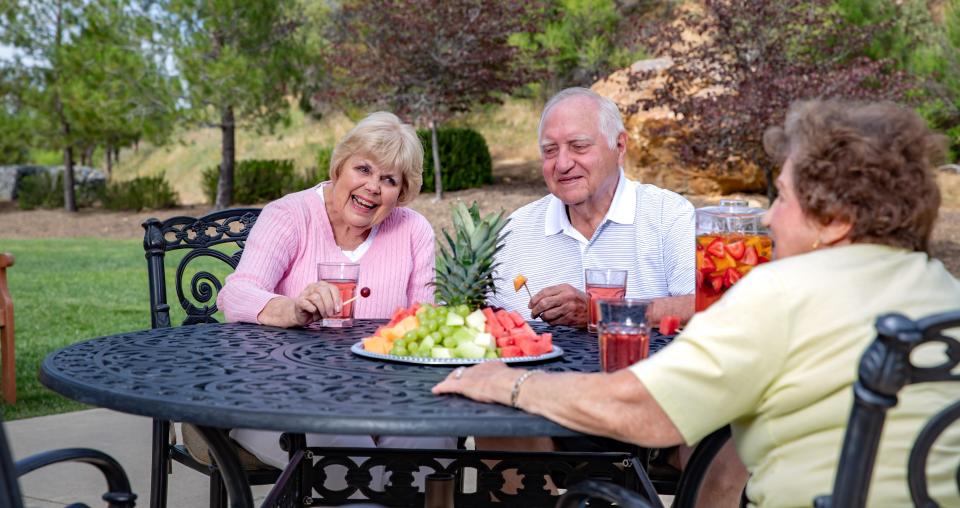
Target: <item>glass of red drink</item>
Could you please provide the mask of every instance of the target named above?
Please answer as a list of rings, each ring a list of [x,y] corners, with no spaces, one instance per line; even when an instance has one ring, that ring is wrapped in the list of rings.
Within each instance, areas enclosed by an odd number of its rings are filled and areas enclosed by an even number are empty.
[[[598,299],[623,299],[626,293],[627,271],[614,269],[595,269],[587,268],[585,272],[585,289],[589,297],[588,310],[588,331],[597,332],[598,313],[597,304]]]
[[[598,301],[599,317],[599,341],[601,368],[603,372],[611,372],[628,367],[649,356],[649,335],[646,314],[650,301],[641,299],[619,299],[617,300],[602,300]]]
[[[355,296],[359,273],[359,264],[335,262],[331,263],[318,263],[318,279],[333,285],[339,289],[341,302],[347,301]],[[349,327],[353,325],[354,307],[354,301],[341,306],[340,314],[322,319],[321,326],[328,327]]]

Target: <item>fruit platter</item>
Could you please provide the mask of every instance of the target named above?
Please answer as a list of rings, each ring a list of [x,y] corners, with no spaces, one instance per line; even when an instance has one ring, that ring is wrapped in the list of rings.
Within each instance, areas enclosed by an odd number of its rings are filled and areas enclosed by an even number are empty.
[[[461,202],[453,207],[453,236],[445,230],[436,261],[435,291],[437,300],[443,304],[419,303],[395,311],[389,323],[353,346],[350,351],[358,355],[377,359],[424,364],[469,364],[492,360],[508,362],[524,362],[548,360],[562,355],[561,348],[553,346],[551,333],[538,334],[519,313],[486,306],[486,297],[494,291],[495,254],[502,246],[502,231],[508,220],[500,213],[481,217],[476,202],[469,208]],[[527,280],[519,274],[513,283],[517,292]]]
[[[488,360],[499,360],[509,363],[538,361],[556,358],[562,355],[562,349],[552,344],[551,333],[537,334],[518,313],[492,309],[488,307],[471,311],[466,305],[442,306],[413,304],[410,308],[397,310],[388,324],[379,328],[375,334],[354,345],[352,351],[360,356],[411,363],[443,365],[470,364]]]

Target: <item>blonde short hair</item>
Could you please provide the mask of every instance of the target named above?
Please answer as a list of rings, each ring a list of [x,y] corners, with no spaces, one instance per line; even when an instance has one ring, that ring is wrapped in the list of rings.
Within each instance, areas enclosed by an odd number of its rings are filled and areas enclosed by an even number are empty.
[[[423,149],[415,130],[411,125],[403,123],[395,114],[380,111],[373,113],[362,120],[341,139],[332,151],[329,174],[332,180],[337,180],[345,162],[351,156],[359,154],[372,158],[378,164],[401,172],[401,189],[397,204],[404,205],[414,200],[419,193],[422,183],[423,161]]]

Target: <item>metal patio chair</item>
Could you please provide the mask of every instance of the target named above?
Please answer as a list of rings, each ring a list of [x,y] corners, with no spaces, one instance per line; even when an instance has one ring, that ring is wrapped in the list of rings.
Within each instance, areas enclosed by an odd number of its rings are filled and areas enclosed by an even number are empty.
[[[19,477],[46,466],[66,462],[77,462],[89,464],[100,470],[106,481],[108,492],[102,497],[109,508],[134,508],[136,496],[131,490],[128,478],[121,465],[109,455],[96,450],[81,448],[72,448],[49,451],[24,458],[14,463],[2,421],[0,421],[0,508],[23,508],[24,504],[18,482]],[[71,508],[87,508],[86,504],[71,504]]]
[[[166,254],[175,251],[185,251],[183,257],[175,262],[176,267],[173,282],[176,293],[176,301],[185,316],[180,325],[216,322],[216,297],[223,284],[220,274],[209,270],[212,264],[222,272],[232,272],[239,262],[246,240],[260,213],[259,208],[239,208],[214,212],[201,217],[178,216],[163,221],[153,218],[146,220],[142,225],[145,231],[143,244],[147,263],[150,297],[151,328],[172,327],[165,266]],[[171,459],[210,476],[210,508],[226,507],[227,493],[220,472],[205,450],[205,445],[195,428],[188,424],[181,424],[185,444],[170,443],[171,421],[154,420],[152,444],[151,508],[165,508]],[[280,470],[261,462],[238,446],[237,450],[251,485],[274,484],[281,474]]]

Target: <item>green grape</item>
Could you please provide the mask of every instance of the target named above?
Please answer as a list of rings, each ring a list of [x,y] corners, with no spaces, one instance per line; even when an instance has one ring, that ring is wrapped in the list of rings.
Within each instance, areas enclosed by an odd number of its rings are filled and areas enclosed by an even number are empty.
[[[434,321],[430,323],[429,331],[432,333],[436,332],[440,329],[441,325],[442,324],[438,321]]]
[[[423,357],[431,357],[432,345],[426,347],[427,342],[423,342],[418,349],[418,356]]]
[[[401,345],[397,345],[396,342],[390,352],[391,355],[402,356],[407,356],[407,349]]]
[[[397,340],[403,340],[408,342],[412,340],[418,340],[416,339],[417,333],[413,330],[406,332],[402,338]]]
[[[415,330],[416,334],[416,339],[414,340],[418,341],[422,340],[429,332],[428,330],[421,326]]]
[[[428,350],[434,347],[438,341],[438,337],[432,334],[424,338],[418,347],[422,349],[426,347]]]
[[[451,336],[447,335],[443,340],[443,346],[449,348],[454,349],[457,345],[457,340]]]
[[[436,331],[440,337],[448,337],[455,332],[455,328],[451,326],[443,325]]]
[[[496,351],[487,351],[485,354],[484,358],[489,359],[497,359],[498,355]]]
[[[455,307],[455,312],[463,317],[466,317],[470,312],[470,311],[469,307],[465,304],[461,304]]]

